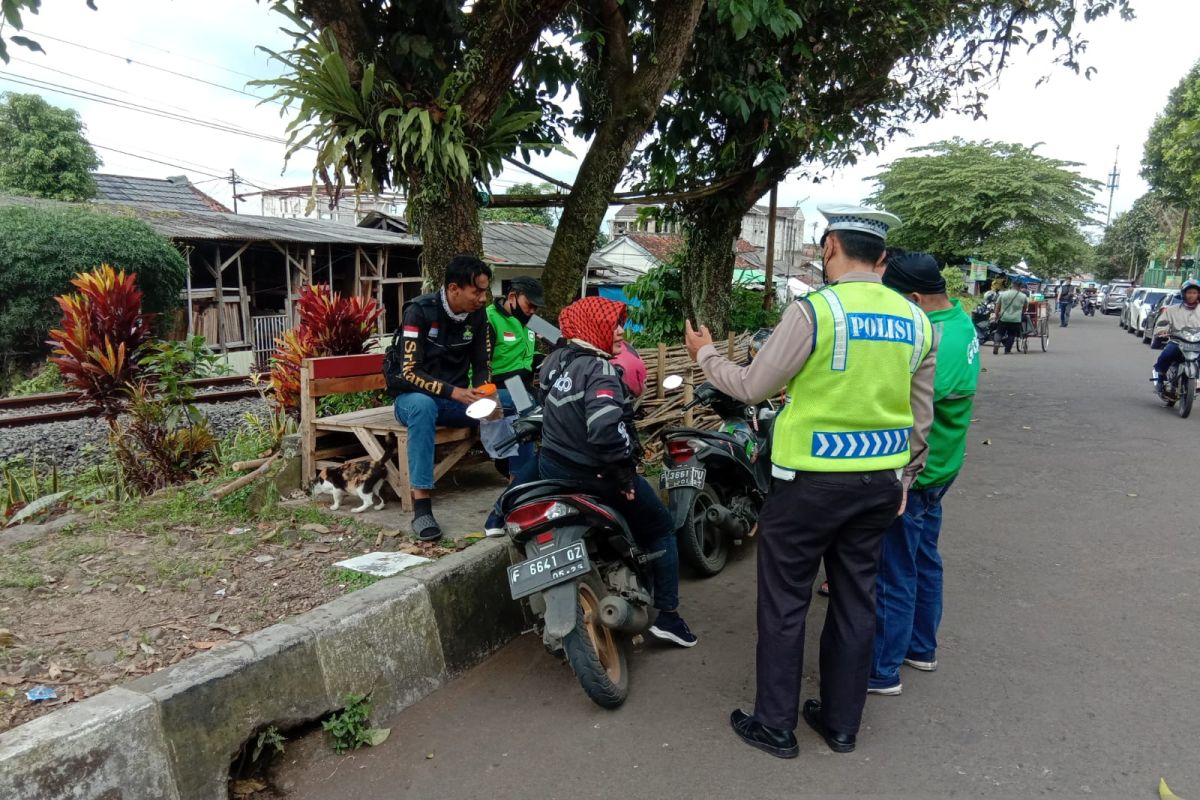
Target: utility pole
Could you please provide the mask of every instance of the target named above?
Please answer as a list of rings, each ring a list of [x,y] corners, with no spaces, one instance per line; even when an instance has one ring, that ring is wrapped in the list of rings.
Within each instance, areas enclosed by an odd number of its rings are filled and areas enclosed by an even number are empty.
[[[772,186],[769,198],[769,213],[767,234],[765,275],[763,307],[766,311],[771,308],[775,293],[773,279],[774,256],[778,192],[778,183]]]
[[[1113,168],[1108,177],[1108,188],[1110,193],[1105,228],[1109,227],[1115,190],[1119,187],[1119,181],[1120,173],[1118,169],[1119,144],[1116,149]]]
[[[240,180],[236,173],[235,169],[231,168],[228,180],[232,187],[233,193],[233,210],[236,215],[238,212],[238,184]]]

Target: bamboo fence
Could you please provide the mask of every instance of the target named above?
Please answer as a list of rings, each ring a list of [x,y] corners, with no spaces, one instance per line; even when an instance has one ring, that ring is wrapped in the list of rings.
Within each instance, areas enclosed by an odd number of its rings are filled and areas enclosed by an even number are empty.
[[[647,379],[641,405],[643,414],[636,424],[645,448],[644,461],[651,462],[658,460],[662,453],[662,444],[658,434],[665,428],[680,425],[705,429],[718,427],[720,419],[701,405],[685,412],[682,407],[693,400],[695,387],[704,382],[703,372],[690,359],[685,346],[669,347],[659,342],[656,351],[647,349],[639,352],[647,367]],[[730,335],[724,345],[724,353],[732,360],[742,364],[746,359],[753,333],[746,333],[739,336]],[[683,386],[673,391],[664,390],[661,379],[676,374],[684,378]]]

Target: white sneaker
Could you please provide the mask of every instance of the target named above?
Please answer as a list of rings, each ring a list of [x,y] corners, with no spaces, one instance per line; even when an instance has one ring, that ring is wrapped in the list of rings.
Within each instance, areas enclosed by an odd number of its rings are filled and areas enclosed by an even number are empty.
[[[936,670],[938,666],[937,660],[929,661],[922,661],[908,658],[904,658],[903,663],[920,671],[931,672]]]
[[[505,536],[506,532],[504,528],[485,528],[484,533],[486,537],[495,538]]]
[[[902,683],[898,683],[892,686],[877,688],[868,686],[867,693],[870,694],[889,696],[896,696],[902,693]]]

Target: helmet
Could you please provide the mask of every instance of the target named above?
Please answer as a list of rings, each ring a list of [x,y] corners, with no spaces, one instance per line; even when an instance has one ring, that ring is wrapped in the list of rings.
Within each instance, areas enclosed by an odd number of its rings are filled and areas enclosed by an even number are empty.
[[[1192,278],[1190,278],[1183,282],[1180,288],[1181,293],[1185,291],[1190,288],[1192,288],[1200,290],[1200,282]]]

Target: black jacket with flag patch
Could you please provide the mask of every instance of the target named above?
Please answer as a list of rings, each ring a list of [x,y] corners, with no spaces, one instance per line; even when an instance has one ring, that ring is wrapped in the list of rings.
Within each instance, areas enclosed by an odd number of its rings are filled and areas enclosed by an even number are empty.
[[[539,377],[543,400],[542,448],[544,453],[560,464],[580,466],[601,471],[614,466],[626,466],[634,464],[634,431],[629,423],[632,412],[624,384],[616,367],[600,354],[572,342],[554,351],[542,366]]]
[[[467,388],[469,376],[473,386],[488,382],[490,374],[489,359],[491,329],[484,310],[472,311],[463,322],[454,321],[445,310],[440,291],[419,296],[405,305],[401,330],[395,334],[391,350],[399,346],[402,350],[398,373],[388,364],[394,360],[390,353],[385,365],[387,383],[392,394],[408,391],[416,391],[440,397],[451,398],[454,387]]]

